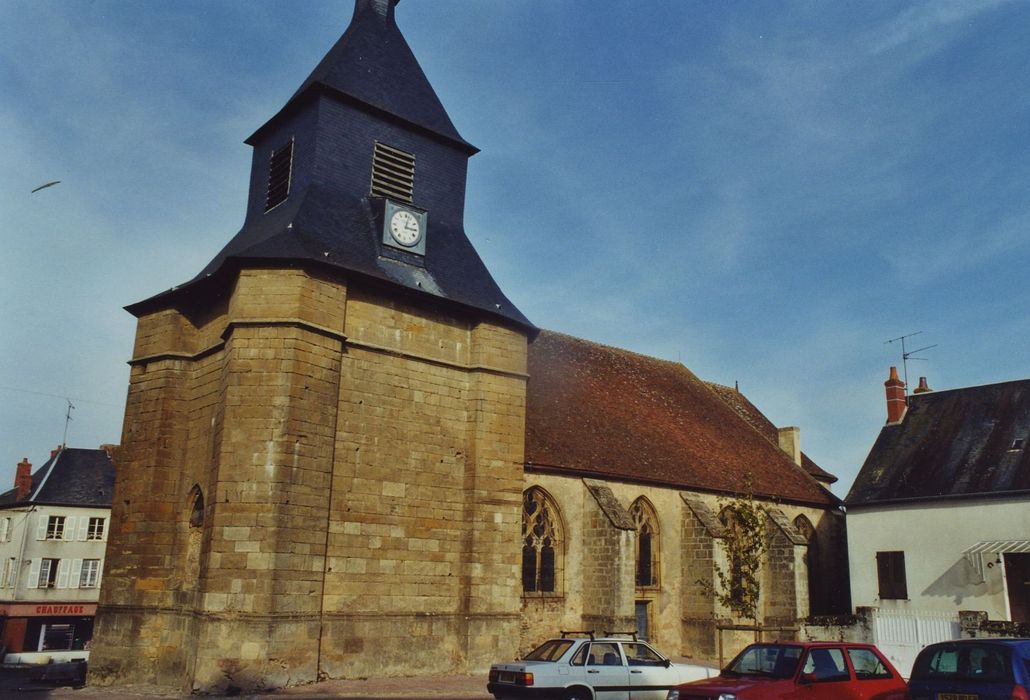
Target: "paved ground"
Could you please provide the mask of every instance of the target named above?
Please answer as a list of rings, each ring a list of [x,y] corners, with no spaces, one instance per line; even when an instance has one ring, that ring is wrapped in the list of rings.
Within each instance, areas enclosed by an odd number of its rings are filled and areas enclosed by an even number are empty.
[[[437,700],[444,698],[455,700],[493,700],[485,690],[486,680],[484,675],[471,676],[442,676],[411,678],[394,678],[342,681],[329,681],[259,694],[247,694],[235,696],[257,700],[268,698],[296,698],[300,700],[332,699],[339,700],[360,700],[378,698],[405,698],[411,700]],[[52,698],[56,700],[138,700],[145,698],[178,698],[184,696],[148,693],[145,689],[127,690],[96,689],[92,688],[48,687],[31,683],[23,673],[11,673],[5,668],[0,674],[0,698]],[[205,696],[213,699],[227,696]]]

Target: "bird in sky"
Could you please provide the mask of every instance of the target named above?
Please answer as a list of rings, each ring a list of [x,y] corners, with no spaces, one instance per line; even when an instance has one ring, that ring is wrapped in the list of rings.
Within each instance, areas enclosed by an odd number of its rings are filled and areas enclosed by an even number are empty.
[[[34,193],[44,189],[55,185],[60,183],[62,181],[51,181],[36,188],[31,191],[31,193]]]

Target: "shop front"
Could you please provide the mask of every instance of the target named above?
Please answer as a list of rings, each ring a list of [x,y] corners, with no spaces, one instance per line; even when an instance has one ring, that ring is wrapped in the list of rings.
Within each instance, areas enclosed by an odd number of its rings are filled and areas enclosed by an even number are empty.
[[[5,663],[40,663],[88,659],[97,604],[80,603],[58,604],[45,603],[0,604],[0,611],[3,615],[3,628],[0,638],[4,651]]]

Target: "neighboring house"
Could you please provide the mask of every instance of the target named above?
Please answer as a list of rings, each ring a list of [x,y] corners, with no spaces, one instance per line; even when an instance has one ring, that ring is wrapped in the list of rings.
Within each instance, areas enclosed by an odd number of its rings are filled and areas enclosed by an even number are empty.
[[[138,318],[109,548],[89,674],[93,685],[146,684],[184,692],[279,686],[331,678],[477,671],[563,629],[639,630],[670,653],[715,658],[724,629],[738,622],[699,585],[729,566],[721,544],[733,523],[719,516],[728,498],[751,491],[764,507],[769,545],[758,620],[772,635],[789,636],[809,611],[807,557],[813,537],[829,563],[844,544],[840,502],[807,470],[795,440],[789,454],[684,366],[537,329],[503,294],[466,236],[463,219],[468,158],[478,150],[460,137],[395,23],[395,0],[356,0],[352,24],[287,103],[246,141],[254,147],[250,194],[242,228],[192,281],[127,307]],[[818,587],[846,590],[843,568],[830,565]],[[513,199],[511,212],[533,204]]]
[[[111,458],[112,447],[101,449],[61,448],[53,451],[49,460],[33,474],[27,459],[17,465],[15,488],[0,495],[0,612],[3,626],[0,636],[9,661],[38,661],[40,656],[56,659],[87,658],[91,641],[107,538],[115,467]]]
[[[924,378],[915,393],[908,397],[894,367],[887,382],[888,421],[881,431],[846,500],[853,604],[907,612],[953,613],[980,610],[993,620],[1030,623],[1030,379],[944,391],[929,391]]]

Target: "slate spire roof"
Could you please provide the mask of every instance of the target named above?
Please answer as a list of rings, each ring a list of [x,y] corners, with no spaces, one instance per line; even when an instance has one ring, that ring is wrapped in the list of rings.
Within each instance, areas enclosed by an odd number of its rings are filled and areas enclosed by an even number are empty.
[[[249,202],[243,227],[196,277],[182,285],[127,307],[136,316],[178,304],[206,304],[208,299],[223,295],[235,271],[249,265],[300,267],[361,279],[397,291],[402,288],[415,297],[429,298],[502,320],[533,333],[536,328],[502,292],[467,237],[463,223],[467,161],[477,150],[458,133],[394,21],[396,0],[357,0],[350,26],[281,109],[246,140],[254,149]],[[383,244],[383,198],[370,192],[373,145],[381,142],[414,156],[414,188],[410,206],[427,212],[428,222],[423,256],[406,255]],[[272,153],[288,145],[292,150],[287,198],[274,206],[266,205]]]
[[[345,32],[289,100],[284,111],[310,90],[330,90],[417,126],[460,145],[472,154],[478,150],[460,136],[396,24],[395,17],[396,0],[357,0],[351,23]]]
[[[1030,493],[1030,380],[1020,380],[988,385],[915,394],[907,398],[907,409],[901,421],[882,428],[845,501],[849,508],[889,502],[934,500],[969,497],[999,497]]]
[[[29,504],[68,505],[102,507],[111,507],[115,473],[115,467],[107,451],[102,449],[64,448],[55,452],[46,463],[32,474],[32,487],[28,496],[20,501],[16,499],[16,490],[12,489],[0,494],[0,508]]]

